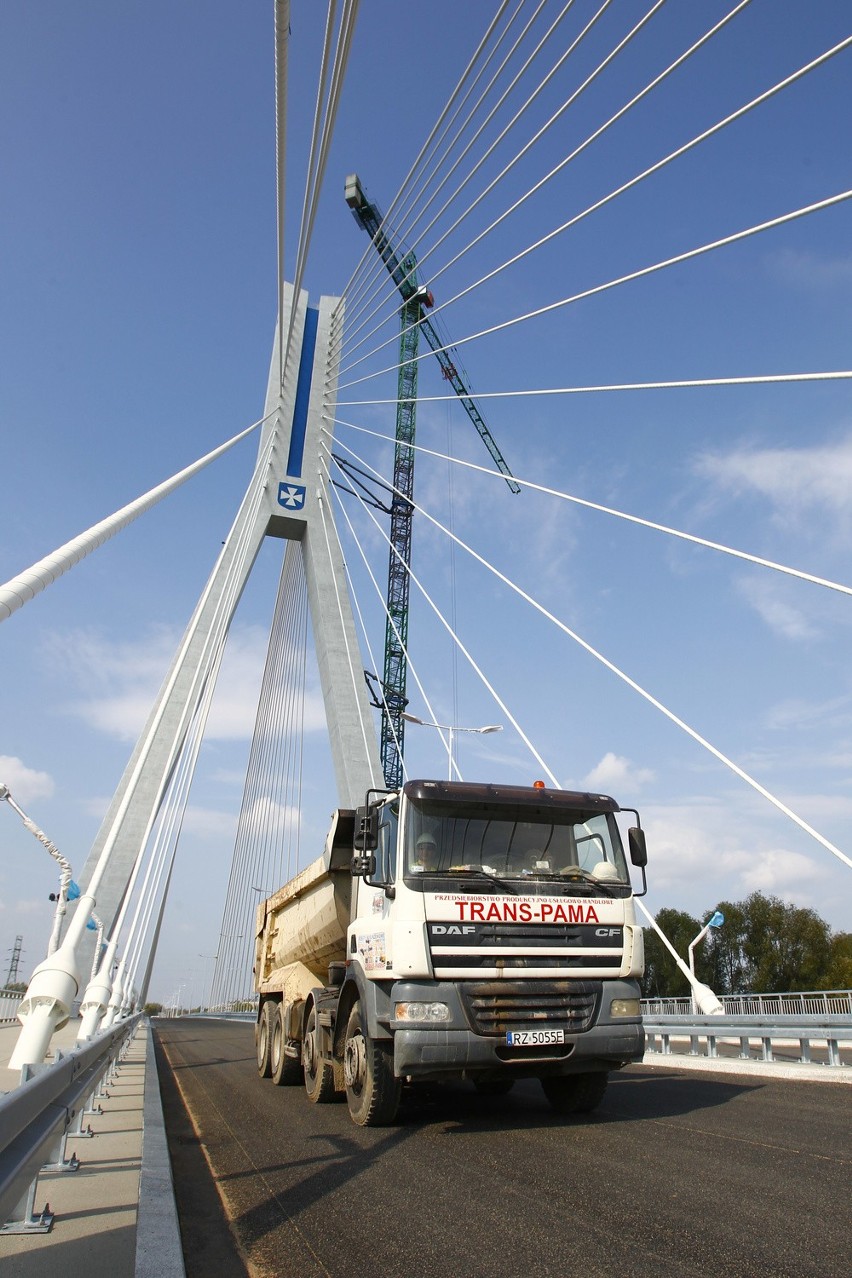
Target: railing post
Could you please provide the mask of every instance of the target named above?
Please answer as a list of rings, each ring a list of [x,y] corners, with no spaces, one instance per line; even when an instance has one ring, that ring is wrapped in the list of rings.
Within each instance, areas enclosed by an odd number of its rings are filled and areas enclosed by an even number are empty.
[[[35,1198],[38,1181],[38,1173],[29,1186],[27,1191],[15,1208],[10,1219],[0,1227],[0,1235],[13,1235],[37,1233],[46,1233],[50,1231],[55,1218],[47,1201],[40,1215],[35,1215]]]

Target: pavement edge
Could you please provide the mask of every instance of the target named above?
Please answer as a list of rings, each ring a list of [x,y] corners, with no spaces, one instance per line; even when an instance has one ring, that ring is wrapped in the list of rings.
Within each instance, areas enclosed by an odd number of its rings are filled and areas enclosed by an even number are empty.
[[[186,1278],[170,1160],[164,1122],[159,1081],[150,1022],[145,1021],[144,1029],[147,1035],[143,1118],[143,1139],[137,1224],[135,1278]]]

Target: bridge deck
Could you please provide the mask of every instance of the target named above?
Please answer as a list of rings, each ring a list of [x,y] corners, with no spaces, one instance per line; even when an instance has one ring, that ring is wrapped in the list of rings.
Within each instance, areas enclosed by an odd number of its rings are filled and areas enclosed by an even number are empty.
[[[351,1125],[344,1105],[312,1108],[300,1088],[278,1089],[256,1078],[251,1024],[206,1020],[156,1021],[155,1046],[189,1277],[246,1278],[362,1275],[365,1253],[384,1278],[400,1275],[511,1275],[531,1270],[546,1275],[646,1274],[655,1265],[672,1275],[706,1274],[846,1275],[848,1256],[848,1181],[852,1155],[852,1108],[849,1088],[814,1066],[824,1084],[783,1079],[795,1066],[744,1066],[735,1075],[702,1069],[700,1059],[668,1059],[663,1070],[637,1066],[614,1079],[598,1114],[590,1119],[554,1119],[534,1082],[520,1083],[509,1098],[488,1101],[466,1086],[432,1090],[406,1101],[395,1128],[364,1131]],[[50,1235],[0,1238],[0,1262],[13,1259],[16,1278],[87,1272],[126,1278],[180,1273],[180,1247],[167,1257],[137,1224],[143,1125],[153,1122],[144,1093],[147,1034],[139,1034],[94,1126],[99,1137],[75,1147],[83,1165],[75,1175],[44,1174],[36,1206],[49,1202],[58,1219]],[[18,1030],[0,1028],[0,1069],[8,1058]],[[60,1045],[72,1046],[77,1024],[62,1031]],[[0,1084],[11,1089],[17,1079],[5,1073]]]
[[[307,1278],[362,1278],[365,1270],[390,1278],[465,1278],[530,1274],[591,1277],[664,1272],[669,1275],[839,1276],[848,1274],[848,1185],[852,1156],[852,1097],[847,1086],[697,1072],[633,1067],[614,1079],[598,1114],[584,1119],[555,1119],[534,1081],[519,1083],[508,1098],[486,1100],[466,1086],[430,1090],[405,1103],[397,1126],[383,1130],[353,1127],[344,1105],[311,1106],[301,1088],[277,1088],[256,1076],[251,1025],[159,1021],[157,1033],[191,1119],[178,1135],[189,1176],[175,1176],[190,1278],[208,1272],[218,1215],[228,1217],[238,1253],[230,1252],[228,1273]],[[199,1178],[208,1170],[207,1217],[199,1213]],[[187,1233],[189,1205],[199,1237]]]

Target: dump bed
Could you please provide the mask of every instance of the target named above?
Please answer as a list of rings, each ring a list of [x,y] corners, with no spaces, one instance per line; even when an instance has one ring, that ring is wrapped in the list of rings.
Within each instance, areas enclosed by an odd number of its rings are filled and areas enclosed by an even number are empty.
[[[304,965],[321,984],[325,982],[329,963],[346,959],[346,933],[350,917],[351,891],[351,859],[353,851],[354,811],[341,809],[335,812],[323,855],[282,886],[277,892],[258,906],[256,936],[255,989],[267,989],[276,972],[296,964]]]

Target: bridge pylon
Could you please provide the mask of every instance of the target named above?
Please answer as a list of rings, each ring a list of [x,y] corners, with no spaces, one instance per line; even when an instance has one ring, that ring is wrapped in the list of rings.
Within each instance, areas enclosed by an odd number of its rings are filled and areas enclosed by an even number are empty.
[[[108,938],[122,927],[136,867],[140,865],[195,714],[215,678],[230,623],[265,537],[271,536],[299,543],[303,560],[309,607],[340,807],[356,807],[369,787],[382,786],[382,769],[344,567],[329,494],[320,463],[320,438],[324,419],[334,419],[338,376],[339,329],[344,315],[339,299],[324,297],[312,308],[305,291],[299,293],[282,383],[279,378],[278,333],[274,342],[261,437],[254,472],[222,550],[194,611],[80,875],[82,894],[61,945],[36,971],[19,1013],[25,1026],[18,1044],[30,1064],[43,1060],[52,1031],[65,1023],[80,986],[79,972],[85,963],[86,923],[95,904]],[[288,333],[294,300],[292,286],[285,285],[281,332]],[[27,1035],[26,1018],[38,1005],[40,1030]],[[102,1006],[105,972],[91,986],[93,1000]],[[153,933],[158,936],[163,900]]]

